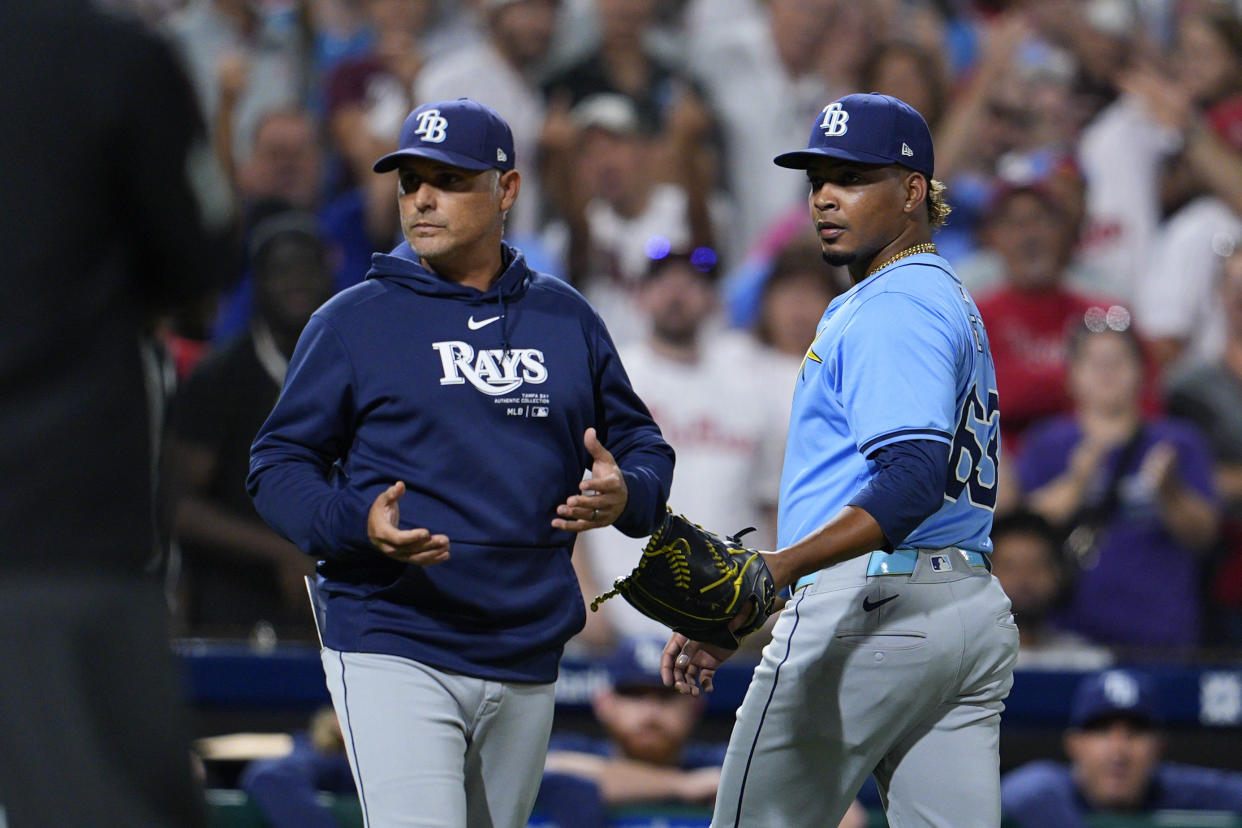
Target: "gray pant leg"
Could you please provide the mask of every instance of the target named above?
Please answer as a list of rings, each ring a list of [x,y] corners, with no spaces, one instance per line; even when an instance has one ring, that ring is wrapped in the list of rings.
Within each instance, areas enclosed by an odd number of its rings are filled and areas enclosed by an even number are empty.
[[[852,719],[840,701],[853,695],[843,689],[853,683],[876,681],[871,670],[844,669],[857,660],[843,648],[836,658],[828,653],[834,637],[833,628],[823,624],[837,613],[831,607],[853,601],[854,588],[842,593],[813,594],[803,589],[780,616],[739,711],[726,756],[712,820],[712,828],[748,828],[758,826],[821,828],[838,824],[865,778],[883,753],[879,745],[868,746],[863,718]],[[891,643],[902,648],[911,643],[904,637]]]
[[[1001,702],[944,705],[933,720],[923,724],[894,747],[876,769],[875,774],[882,795],[889,824],[897,826],[940,826],[944,828],[996,828],[1001,822],[998,743]]]
[[[47,826],[105,828],[182,828],[207,824],[202,790],[192,777],[188,719],[183,701],[184,690],[169,646],[167,610],[159,583],[143,578],[110,577],[96,574],[41,576],[7,572],[0,586],[0,769],[0,824],[15,828]]]
[[[465,799],[462,761],[466,748],[466,730],[461,709],[450,689],[416,663],[390,656],[342,652],[326,648],[321,652],[328,686],[340,724],[367,828],[405,827],[414,828],[445,828],[465,825]]]
[[[1001,806],[999,782],[999,724],[1004,701],[1012,685],[1012,671],[1017,645],[1017,628],[1009,611],[1009,603],[995,578],[951,584],[967,635],[962,677],[957,695],[895,745],[875,771],[890,824],[905,826],[951,826],[957,828],[991,828],[1001,823]]]
[[[554,714],[554,684],[487,683],[488,692],[478,717],[466,758],[467,825],[471,828],[520,828],[527,824],[539,790]]]
[[[554,704],[553,685],[504,684],[442,671],[404,658],[368,653],[342,653],[326,648],[321,652],[327,682],[343,732],[367,827],[378,828],[393,826],[427,828],[494,828],[525,825],[533,805],[546,751]]]
[[[952,716],[953,725],[967,724],[967,732],[945,730],[950,748],[941,747],[938,763],[928,750],[926,785],[918,792],[946,802],[957,796],[961,766],[942,759],[968,749],[972,760],[995,769],[995,721],[1010,683],[1017,629],[999,627],[1001,615],[1008,621],[1008,602],[991,576],[955,560],[953,571],[866,578],[865,557],[832,568],[801,593],[781,617],[739,712],[722,777],[712,826],[820,826],[837,824],[864,779],[894,751],[925,755],[908,744],[937,721],[949,722],[941,705],[963,708]],[[906,787],[903,774],[889,774],[891,801],[902,802]],[[977,722],[969,721],[971,707],[982,705],[988,714]],[[992,813],[991,798],[980,812]],[[864,597],[875,609],[864,610]],[[944,825],[973,824],[948,820]]]

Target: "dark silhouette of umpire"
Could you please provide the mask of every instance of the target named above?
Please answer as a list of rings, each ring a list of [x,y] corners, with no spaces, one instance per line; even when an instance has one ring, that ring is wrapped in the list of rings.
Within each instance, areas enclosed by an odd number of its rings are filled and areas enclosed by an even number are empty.
[[[0,108],[6,115],[0,146],[0,474],[0,766],[0,824],[11,826],[194,826],[204,824],[204,808],[192,776],[183,700],[167,637],[167,611],[161,587],[153,457],[160,398],[149,333],[159,315],[190,306],[213,291],[232,204],[215,177],[191,89],[167,47],[137,24],[97,11],[85,0],[0,4]]]

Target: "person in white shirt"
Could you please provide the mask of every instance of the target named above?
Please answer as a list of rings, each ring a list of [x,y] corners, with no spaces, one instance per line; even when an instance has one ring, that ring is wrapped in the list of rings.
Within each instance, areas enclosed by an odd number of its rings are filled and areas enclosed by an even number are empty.
[[[792,390],[798,364],[761,345],[746,332],[721,330],[716,321],[718,306],[714,265],[708,251],[674,252],[654,261],[638,293],[639,303],[650,325],[646,339],[618,349],[632,383],[676,453],[677,463],[668,507],[707,527],[731,533],[753,525],[758,532],[746,536],[746,544],[766,548],[775,540],[775,514]],[[587,599],[633,569],[639,558],[642,544],[609,530],[580,537],[574,558]],[[623,602],[610,602],[588,616],[588,630],[582,643],[600,645],[619,637],[667,638],[668,630]]]
[[[469,97],[494,109],[511,126],[517,158],[526,160],[523,170],[523,197],[507,218],[506,234],[511,237],[530,237],[537,233],[543,222],[541,188],[535,160],[544,123],[545,107],[537,76],[549,49],[558,19],[558,3],[554,0],[482,0],[481,4],[486,30],[485,38],[431,60],[418,75],[413,90],[415,103]]]
[[[834,3],[829,0],[772,0],[765,4],[765,14],[755,17],[747,15],[727,30],[717,28],[710,37],[689,39],[690,67],[705,89],[709,103],[720,119],[724,146],[724,174],[738,210],[738,219],[728,240],[727,259],[739,261],[767,226],[805,198],[805,188],[796,180],[770,175],[771,159],[786,148],[791,135],[804,135],[806,123],[834,96],[819,71],[820,51],[831,25]]]

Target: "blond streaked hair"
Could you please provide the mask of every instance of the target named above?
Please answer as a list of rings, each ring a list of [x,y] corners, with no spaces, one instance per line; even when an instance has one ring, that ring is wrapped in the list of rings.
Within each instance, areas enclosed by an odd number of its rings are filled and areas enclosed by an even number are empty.
[[[947,187],[943,182],[929,177],[926,201],[929,221],[932,228],[938,228],[944,225],[952,209],[943,196]]]

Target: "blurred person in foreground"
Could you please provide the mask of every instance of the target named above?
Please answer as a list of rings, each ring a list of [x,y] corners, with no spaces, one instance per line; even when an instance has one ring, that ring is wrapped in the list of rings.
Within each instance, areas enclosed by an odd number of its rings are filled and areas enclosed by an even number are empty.
[[[607,735],[604,740],[571,733],[552,737],[538,803],[538,812],[562,828],[602,828],[609,825],[609,811],[631,805],[667,803],[704,806],[702,825],[707,825],[717,788],[726,745],[692,741],[704,707],[704,698],[683,695],[663,684],[660,674],[661,643],[640,639],[624,640],[607,661],[609,681],[592,699],[592,711]],[[841,828],[860,828],[866,824],[865,811],[855,802],[841,823]]]
[[[1161,811],[1216,811],[1235,814],[1242,812],[1242,774],[1163,761],[1162,717],[1156,688],[1151,678],[1139,672],[1117,669],[1091,675],[1081,681],[1072,700],[1069,725],[1063,736],[1063,746],[1070,763],[1039,759],[1007,772],[1002,781],[1002,803],[1005,820],[1023,828],[1083,828],[1104,815],[1156,815]]]
[[[1125,647],[1187,648],[1198,645],[1200,630],[1200,575],[1202,558],[1217,537],[1218,508],[1212,478],[1211,456],[1201,434],[1191,423],[1145,416],[1141,406],[1144,351],[1125,307],[1091,308],[1070,338],[1068,382],[1074,410],[1034,425],[1024,439],[1015,470],[1028,506],[1067,535],[1067,550],[1077,571],[1074,595],[1056,622],[1099,643]]]
[[[15,113],[0,145],[0,237],[9,262],[0,284],[0,473],[11,483],[0,505],[0,687],[0,822],[11,826],[123,824],[178,827],[203,825],[205,807],[192,775],[182,688],[169,650],[167,609],[160,584],[164,553],[157,525],[155,458],[163,400],[162,371],[149,338],[158,316],[200,301],[216,288],[231,217],[231,200],[210,152],[192,91],[169,48],[137,24],[114,19],[83,0],[0,5],[0,53],[8,70],[0,95],[5,112]],[[48,43],[72,43],[48,70]]]

